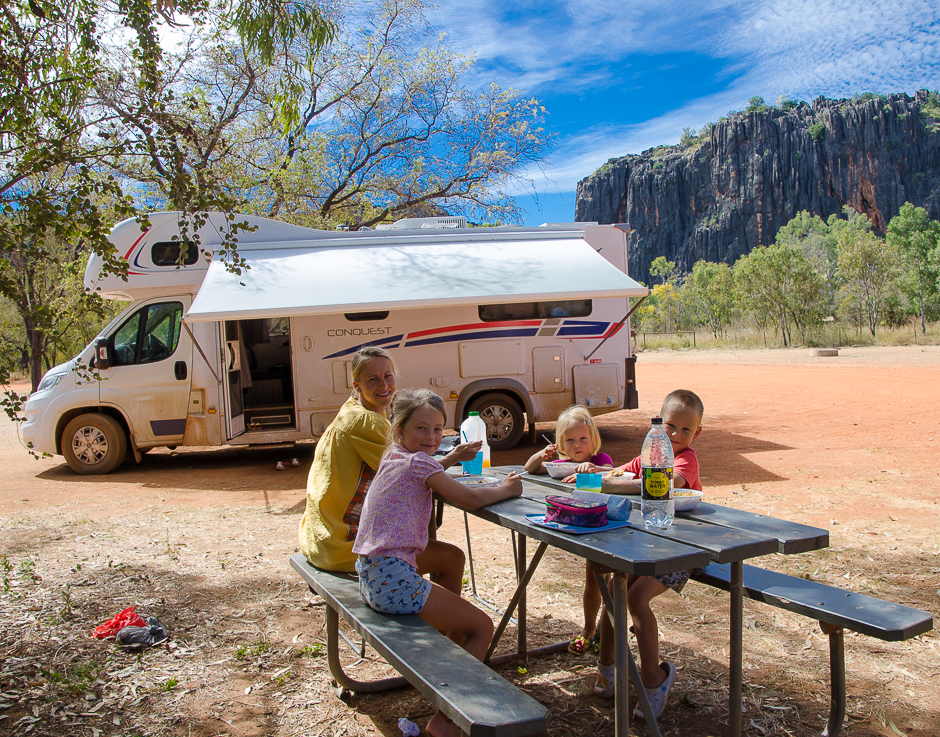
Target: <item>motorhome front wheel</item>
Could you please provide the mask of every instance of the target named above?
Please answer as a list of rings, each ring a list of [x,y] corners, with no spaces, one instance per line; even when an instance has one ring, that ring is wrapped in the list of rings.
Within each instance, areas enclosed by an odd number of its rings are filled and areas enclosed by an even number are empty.
[[[516,400],[506,394],[498,393],[492,393],[483,395],[473,400],[467,408],[467,412],[477,411],[487,427],[487,442],[492,450],[506,450],[515,446],[523,434],[524,430],[524,417],[522,408]]]
[[[77,416],[67,424],[61,438],[61,450],[69,466],[77,473],[84,475],[109,473],[123,462],[127,449],[127,437],[119,423],[110,416],[96,413],[90,413]]]

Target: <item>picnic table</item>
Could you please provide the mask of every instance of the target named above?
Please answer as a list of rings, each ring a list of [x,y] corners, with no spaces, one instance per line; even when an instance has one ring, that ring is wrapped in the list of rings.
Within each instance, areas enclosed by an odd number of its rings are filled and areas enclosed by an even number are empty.
[[[518,535],[517,565],[518,585],[497,629],[487,657],[491,657],[513,612],[518,608],[519,650],[524,653],[525,610],[524,603],[525,590],[549,544],[583,558],[592,564],[613,620],[615,636],[615,735],[625,737],[629,729],[628,680],[632,680],[642,708],[649,715],[647,700],[628,646],[627,575],[655,575],[716,564],[728,564],[728,587],[730,614],[730,639],[729,735],[740,737],[743,672],[743,561],[772,553],[792,554],[828,547],[827,530],[701,502],[694,512],[678,515],[672,526],[664,530],[647,530],[635,513],[626,527],[577,536],[535,524],[531,516],[545,513],[544,496],[555,491],[572,491],[574,487],[541,475],[523,476],[523,496],[467,512],[480,518],[509,529]],[[613,601],[596,566],[613,570]],[[526,538],[538,541],[538,547],[530,561],[526,563]],[[501,477],[522,467],[490,467],[489,472]],[[653,736],[659,733],[655,720],[647,716],[647,723]]]

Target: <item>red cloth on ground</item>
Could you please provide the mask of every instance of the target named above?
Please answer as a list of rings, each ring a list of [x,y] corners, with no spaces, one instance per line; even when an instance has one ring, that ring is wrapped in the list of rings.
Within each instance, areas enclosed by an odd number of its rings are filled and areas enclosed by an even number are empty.
[[[146,627],[147,623],[137,614],[134,607],[128,607],[114,616],[112,619],[98,625],[93,632],[93,637],[97,639],[104,639],[115,636],[122,628],[130,626]]]

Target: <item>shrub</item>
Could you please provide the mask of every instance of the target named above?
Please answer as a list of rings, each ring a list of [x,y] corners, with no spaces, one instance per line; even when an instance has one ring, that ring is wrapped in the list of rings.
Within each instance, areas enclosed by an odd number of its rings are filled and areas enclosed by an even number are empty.
[[[659,171],[663,169],[664,168],[664,164],[662,161],[658,161],[653,164],[653,167],[652,167],[654,171]]]
[[[825,124],[821,122],[817,122],[808,127],[808,131],[810,135],[816,143],[821,143],[826,133],[826,128]]]

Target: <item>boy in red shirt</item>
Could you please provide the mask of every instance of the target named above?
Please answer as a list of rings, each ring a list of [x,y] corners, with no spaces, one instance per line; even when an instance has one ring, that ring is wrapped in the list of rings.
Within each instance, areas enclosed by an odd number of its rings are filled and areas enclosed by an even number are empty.
[[[654,577],[632,575],[628,577],[628,608],[631,615],[640,657],[641,677],[656,718],[662,714],[671,688],[675,680],[676,670],[673,664],[659,661],[658,628],[656,618],[650,607],[651,600],[670,589],[680,593],[689,577],[691,571],[682,571]],[[665,398],[661,410],[663,425],[671,441],[674,454],[674,489],[688,488],[702,491],[696,452],[689,446],[701,433],[704,408],[701,399],[693,392],[686,390],[675,390]],[[611,698],[614,694],[614,648],[613,629],[606,611],[601,619],[599,670],[594,689],[596,694]],[[616,470],[634,472],[635,479],[612,479],[613,493],[639,494],[641,463],[638,457]],[[600,592],[592,580],[599,603]],[[645,718],[638,708],[635,717]]]

